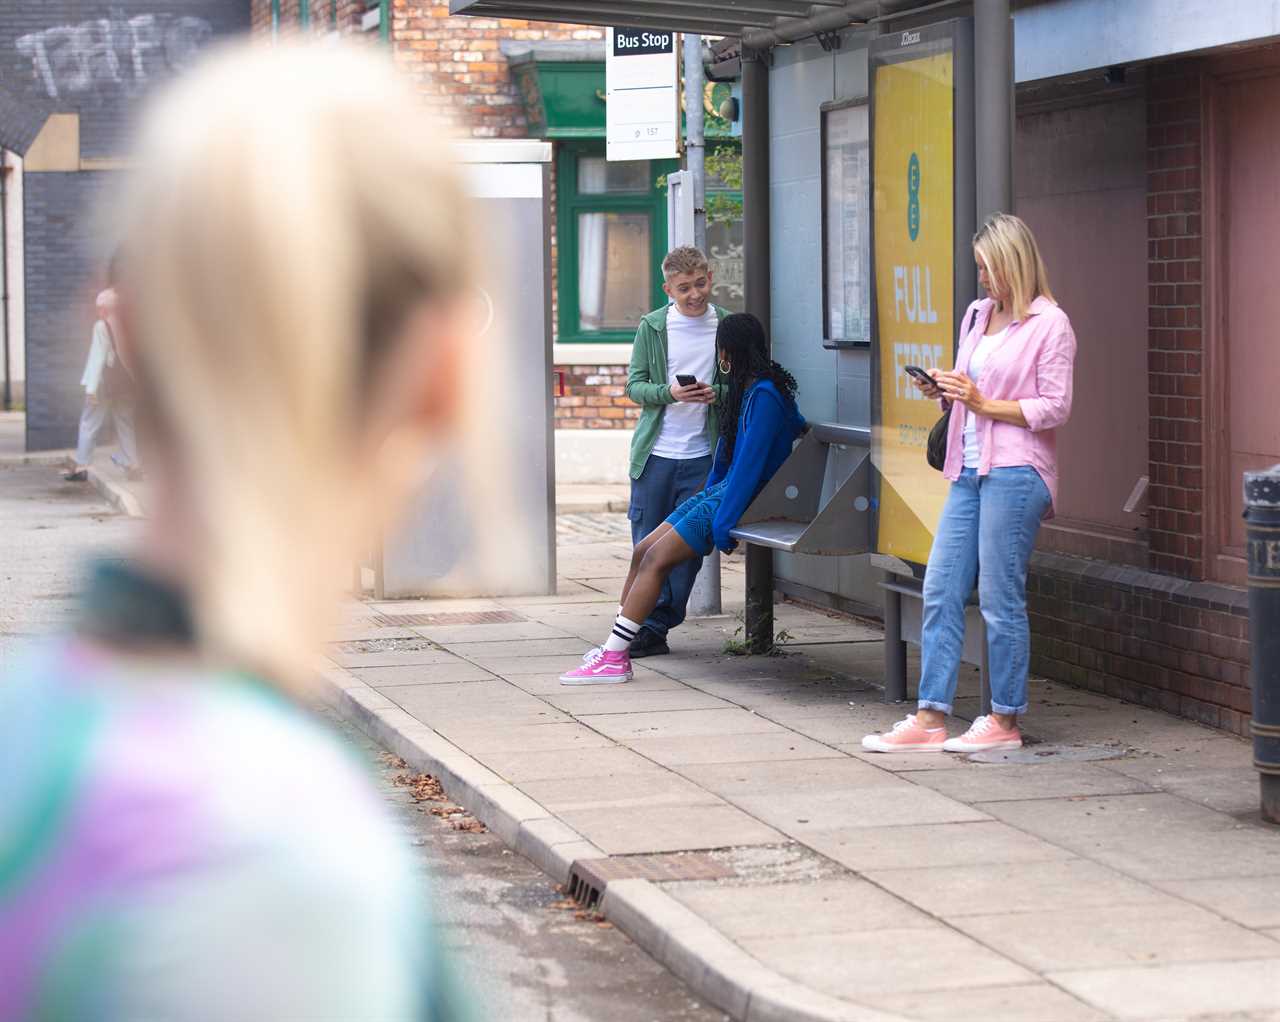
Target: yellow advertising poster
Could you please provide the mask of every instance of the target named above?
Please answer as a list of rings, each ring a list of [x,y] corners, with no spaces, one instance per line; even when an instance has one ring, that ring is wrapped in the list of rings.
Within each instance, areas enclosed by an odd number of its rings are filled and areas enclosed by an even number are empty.
[[[879,424],[873,435],[873,459],[881,475],[877,552],[925,564],[948,488],[944,478],[925,461],[928,433],[941,414],[938,403],[924,399],[911,384],[903,366],[952,368],[955,331],[953,308],[953,53],[935,53],[876,67],[874,85],[873,210],[879,376]]]

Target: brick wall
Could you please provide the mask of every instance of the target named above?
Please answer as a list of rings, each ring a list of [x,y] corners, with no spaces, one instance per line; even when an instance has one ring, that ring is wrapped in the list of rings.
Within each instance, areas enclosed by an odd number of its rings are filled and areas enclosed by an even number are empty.
[[[1153,66],[1148,89],[1148,194],[1147,223],[1149,286],[1149,492],[1150,568],[1183,578],[1203,578],[1203,394],[1201,166],[1201,76],[1195,63]]]
[[[565,429],[599,428],[614,429],[632,428],[640,413],[640,408],[623,395],[629,367],[622,365],[573,365],[556,367],[564,374],[564,396],[557,396],[555,403],[555,427]]]
[[[142,98],[158,84],[178,73],[211,41],[248,29],[251,0],[29,0],[0,3],[0,78],[8,101],[26,109],[79,115],[80,158],[110,160],[125,156],[132,122]],[[93,234],[92,201],[114,171],[38,172],[24,171],[24,228],[27,448],[37,450],[66,446],[74,440],[82,402],[79,381],[88,344],[88,325],[102,244]],[[10,108],[7,117],[22,117]]]
[[[1032,668],[1035,673],[1246,735],[1251,705],[1247,600],[1245,592],[1202,582],[1183,581],[1133,568],[1061,555],[1036,554],[1028,586],[1028,606],[1032,629]]]
[[[1204,461],[1202,194],[1203,70],[1196,60],[1150,66],[1147,90],[1147,249],[1148,253],[1149,569],[1043,552],[1036,553],[1027,588],[1032,629],[1032,669],[1039,674],[1246,735],[1251,707],[1247,595],[1244,590],[1206,581],[1203,545]]]

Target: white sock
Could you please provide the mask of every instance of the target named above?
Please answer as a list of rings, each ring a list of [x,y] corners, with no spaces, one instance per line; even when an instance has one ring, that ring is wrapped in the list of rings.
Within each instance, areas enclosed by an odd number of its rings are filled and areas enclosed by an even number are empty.
[[[613,625],[613,629],[604,646],[606,652],[620,652],[628,650],[632,641],[642,625],[627,619],[620,611]]]

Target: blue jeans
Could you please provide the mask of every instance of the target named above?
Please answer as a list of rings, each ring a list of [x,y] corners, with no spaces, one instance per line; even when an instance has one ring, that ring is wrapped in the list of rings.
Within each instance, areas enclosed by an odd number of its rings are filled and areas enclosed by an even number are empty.
[[[986,626],[993,712],[1012,715],[1026,712],[1030,643],[1026,604],[1026,578],[1029,560],[1042,517],[1050,505],[1049,491],[1037,471],[1029,466],[994,468],[983,478],[974,469],[964,468],[959,479],[952,483],[929,557],[923,587],[922,670],[919,688],[919,707],[951,713],[962,654],[965,604],[977,580],[980,607]]]
[[[631,524],[633,544],[637,544],[655,529],[659,527],[676,508],[703,488],[712,466],[712,456],[683,460],[663,458],[651,455],[647,460],[640,477],[631,481],[631,499],[628,514]],[[644,623],[646,627],[663,637],[684,620],[689,596],[702,563],[700,558],[679,565],[669,575],[656,606]]]

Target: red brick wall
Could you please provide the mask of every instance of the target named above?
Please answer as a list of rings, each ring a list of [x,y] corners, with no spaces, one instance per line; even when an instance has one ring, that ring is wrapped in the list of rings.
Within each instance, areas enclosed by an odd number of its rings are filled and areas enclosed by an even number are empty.
[[[629,366],[623,365],[574,365],[557,367],[564,375],[564,396],[557,396],[555,404],[555,428],[579,429],[584,428],[631,429],[640,413],[640,408],[623,395]]]
[[[517,90],[499,45],[502,40],[553,41],[602,39],[603,29],[568,24],[535,22],[517,19],[498,19],[448,16],[448,0],[393,0],[392,37],[397,62],[408,72],[444,119],[474,137],[526,137],[527,126]]]
[[[1202,79],[1195,63],[1152,66],[1148,94],[1148,196],[1147,221],[1149,288],[1148,352],[1150,465],[1148,501],[1151,569],[1162,573],[1193,579],[1204,577],[1203,524],[1204,448],[1203,444],[1202,223],[1201,167]]]

